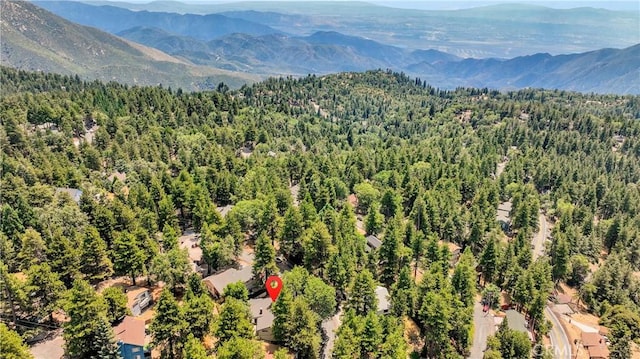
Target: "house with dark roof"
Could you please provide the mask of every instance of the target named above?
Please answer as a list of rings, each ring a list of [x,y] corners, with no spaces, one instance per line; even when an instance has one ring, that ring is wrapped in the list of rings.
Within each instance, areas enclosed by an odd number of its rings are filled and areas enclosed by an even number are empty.
[[[272,300],[269,298],[257,298],[249,300],[250,311],[256,334],[261,340],[272,342],[275,341],[272,331],[274,316],[271,310]]]
[[[365,248],[368,253],[372,250],[379,249],[382,243],[377,237],[373,235],[370,235],[366,237],[366,244],[367,244],[366,248]]]
[[[240,281],[244,283],[250,294],[257,292],[257,282],[254,280],[251,266],[244,266],[239,269],[231,268],[216,274],[207,277],[202,280],[213,297],[217,298],[221,297],[226,286],[232,283]]]
[[[145,348],[145,340],[146,336],[145,327],[145,322],[130,316],[125,316],[121,323],[114,327],[114,333],[120,350],[120,354],[123,359],[141,359],[150,357],[150,353]]]

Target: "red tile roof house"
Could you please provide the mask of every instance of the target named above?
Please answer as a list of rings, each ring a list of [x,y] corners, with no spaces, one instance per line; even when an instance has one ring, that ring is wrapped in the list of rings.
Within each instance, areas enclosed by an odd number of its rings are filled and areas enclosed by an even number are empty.
[[[149,356],[149,354],[145,354],[146,350],[145,349],[145,322],[130,316],[125,316],[121,323],[114,327],[114,332],[120,351],[121,356],[125,359],[142,359]]]

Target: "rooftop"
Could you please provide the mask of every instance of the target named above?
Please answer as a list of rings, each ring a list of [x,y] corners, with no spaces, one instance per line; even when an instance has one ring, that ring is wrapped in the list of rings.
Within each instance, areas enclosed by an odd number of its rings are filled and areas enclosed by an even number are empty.
[[[145,346],[145,321],[136,319],[130,316],[125,316],[122,322],[114,328],[114,332],[117,340],[127,344],[130,344],[140,346]]]
[[[378,302],[378,311],[381,312],[385,312],[389,310],[390,309],[389,294],[387,288],[381,286],[377,286],[375,290],[376,295]]]
[[[609,358],[609,350],[606,345],[597,345],[599,346],[594,346],[588,347],[589,357],[592,359],[604,359]]]
[[[369,248],[374,249],[380,248],[380,247],[382,243],[377,237],[373,235],[370,235],[366,237],[367,245]]]
[[[524,315],[515,310],[508,310],[504,313],[506,313],[506,317],[508,321],[509,328],[513,330],[522,332],[528,334],[529,332],[526,326],[526,321]]]
[[[216,209],[224,219],[225,215],[226,216],[233,207],[233,205],[226,205],[228,206],[218,207]]]
[[[246,283],[250,281],[253,278],[252,269],[250,266],[245,266],[240,269],[231,268],[219,273],[206,277],[203,281],[210,283],[214,287],[218,294],[222,294],[225,287],[229,284],[239,281]]]
[[[270,308],[273,301],[269,298],[257,298],[249,300],[249,304],[252,317],[256,326],[257,331],[268,328],[272,326],[274,320],[274,316]]]
[[[74,188],[63,188],[59,187],[55,189],[55,194],[62,193],[67,193],[74,202],[79,203],[83,192],[81,190]]]
[[[598,333],[586,332],[582,332],[581,336],[582,344],[585,347],[598,346],[604,343],[603,339],[602,341],[602,336]]]

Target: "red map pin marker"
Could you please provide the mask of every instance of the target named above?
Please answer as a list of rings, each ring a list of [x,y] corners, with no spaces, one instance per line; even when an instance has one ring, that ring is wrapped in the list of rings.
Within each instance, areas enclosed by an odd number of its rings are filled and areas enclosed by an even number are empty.
[[[271,299],[275,302],[275,301],[279,295],[282,289],[283,285],[281,278],[277,276],[269,276],[266,281],[265,285],[268,293]]]

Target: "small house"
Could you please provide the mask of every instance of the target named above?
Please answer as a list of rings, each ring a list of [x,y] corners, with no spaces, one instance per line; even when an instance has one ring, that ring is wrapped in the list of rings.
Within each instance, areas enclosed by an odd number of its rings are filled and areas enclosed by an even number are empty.
[[[269,298],[257,298],[249,300],[249,304],[252,317],[252,323],[254,324],[256,335],[262,340],[271,342],[275,341],[272,331],[274,316],[271,310],[272,300]]]
[[[217,298],[221,297],[226,286],[232,283],[240,281],[244,283],[250,294],[255,293],[257,289],[256,281],[254,280],[251,266],[245,266],[239,269],[231,268],[219,273],[207,277],[203,279],[204,283],[213,297]]]
[[[375,292],[378,304],[377,305],[378,308],[377,313],[380,314],[388,314],[390,311],[391,307],[389,299],[389,293],[387,289],[387,288],[381,286],[377,286],[375,290]]]
[[[594,332],[582,332],[581,337],[582,344],[587,350],[589,354],[589,359],[605,359],[609,358],[609,351],[604,338],[600,333]]]
[[[380,248],[382,243],[380,239],[373,235],[370,235],[366,237],[366,251],[369,252],[372,250],[376,250]]]
[[[120,354],[123,359],[141,359],[150,357],[150,353],[145,348],[145,339],[146,335],[145,328],[145,322],[130,316],[125,316],[121,323],[114,327],[114,333],[120,350]]]

